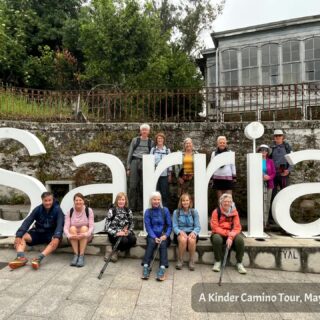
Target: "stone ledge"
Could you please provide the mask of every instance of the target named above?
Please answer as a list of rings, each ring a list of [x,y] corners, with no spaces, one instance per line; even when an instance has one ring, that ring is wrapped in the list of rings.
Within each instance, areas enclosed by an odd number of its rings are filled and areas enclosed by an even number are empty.
[[[265,241],[259,241],[249,238],[245,238],[245,254],[243,262],[246,267],[265,269],[272,269],[290,271],[295,271],[316,273],[320,273],[320,242],[313,239],[295,239],[289,236],[285,236],[274,234],[270,234],[271,237]],[[213,258],[212,247],[210,239],[200,239],[197,245],[196,263],[213,264]],[[87,248],[86,254],[97,255],[105,255],[107,245],[111,245],[106,234],[97,234]],[[137,236],[137,245],[129,251],[121,254],[121,256],[139,259],[143,257],[146,246],[145,238]],[[9,237],[0,239],[0,248],[9,248],[13,249],[14,237]],[[175,261],[177,257],[176,246],[173,242],[168,250],[168,256],[170,261]],[[56,252],[72,252],[71,248],[65,238]],[[230,254],[229,264],[236,264],[234,252]],[[44,246],[34,246],[30,250],[41,251]],[[184,259],[188,259],[187,253]]]

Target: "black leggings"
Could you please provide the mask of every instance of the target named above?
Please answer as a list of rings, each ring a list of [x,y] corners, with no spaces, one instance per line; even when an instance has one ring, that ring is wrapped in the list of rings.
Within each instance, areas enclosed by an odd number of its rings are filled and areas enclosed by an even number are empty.
[[[134,234],[128,234],[130,235],[121,237],[121,240],[117,248],[117,249],[121,251],[125,251],[129,249],[134,246],[135,246],[136,242],[136,238]],[[117,241],[119,237],[108,234],[109,239],[112,244],[112,247],[115,247],[114,246]]]

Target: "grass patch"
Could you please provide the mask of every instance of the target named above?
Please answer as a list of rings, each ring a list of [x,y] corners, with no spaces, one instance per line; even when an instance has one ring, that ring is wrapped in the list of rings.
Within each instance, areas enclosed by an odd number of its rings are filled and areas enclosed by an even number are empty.
[[[57,96],[54,100],[52,96],[38,98],[30,97],[27,95],[17,95],[13,93],[3,92],[0,91],[0,117],[3,119],[26,120],[35,120],[39,121],[54,120],[70,120],[73,116],[73,110],[72,105],[67,105],[66,102],[61,99]]]

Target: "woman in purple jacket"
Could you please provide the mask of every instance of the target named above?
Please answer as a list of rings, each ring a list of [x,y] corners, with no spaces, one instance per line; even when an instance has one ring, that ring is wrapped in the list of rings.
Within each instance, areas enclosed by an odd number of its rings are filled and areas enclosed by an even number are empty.
[[[268,219],[271,201],[272,191],[274,187],[274,178],[276,174],[275,166],[273,160],[268,158],[268,154],[269,155],[271,150],[268,146],[268,145],[263,144],[259,146],[257,151],[261,153],[262,155],[262,164],[263,178],[264,184],[263,188],[264,192],[264,226],[266,227]]]

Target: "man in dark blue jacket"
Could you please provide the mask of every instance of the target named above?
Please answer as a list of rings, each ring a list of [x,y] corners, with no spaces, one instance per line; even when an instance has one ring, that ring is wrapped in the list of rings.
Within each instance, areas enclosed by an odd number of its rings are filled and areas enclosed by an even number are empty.
[[[9,263],[10,268],[15,269],[24,266],[28,261],[24,252],[27,245],[31,246],[41,244],[48,244],[48,246],[42,251],[38,257],[32,260],[32,266],[36,271],[40,266],[42,259],[53,252],[58,246],[63,234],[64,215],[58,203],[54,199],[52,193],[48,192],[44,192],[41,196],[42,204],[36,207],[24,221],[16,233],[15,244],[15,248],[17,252],[17,258]],[[33,227],[29,230],[30,226],[34,223]]]

